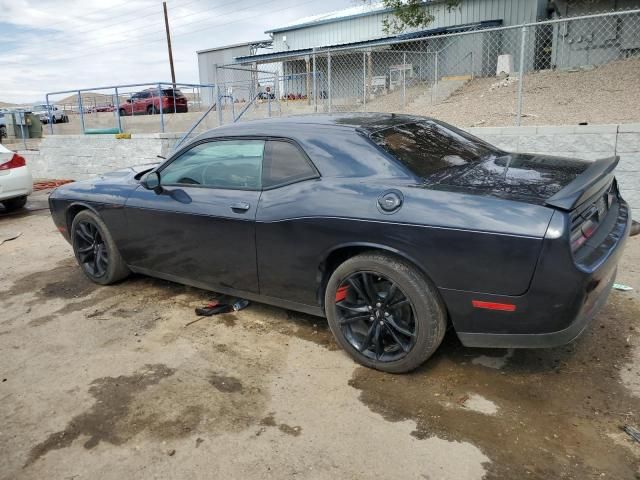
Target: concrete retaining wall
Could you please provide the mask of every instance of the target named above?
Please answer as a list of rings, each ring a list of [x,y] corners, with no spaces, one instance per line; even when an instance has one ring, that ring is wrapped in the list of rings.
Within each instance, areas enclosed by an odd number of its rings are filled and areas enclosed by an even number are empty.
[[[32,151],[20,152],[27,160],[34,178],[67,179],[79,180],[124,167],[161,161],[157,155],[167,156],[181,135],[175,134],[132,134],[130,139],[116,139],[114,135],[58,135],[48,136],[42,139],[39,151]]]
[[[632,206],[635,218],[640,218],[640,124],[611,125],[468,128],[470,132],[508,151],[529,152],[581,158],[592,160],[616,154],[622,157],[616,172],[623,195]],[[44,137],[39,152],[30,151],[22,153],[28,160],[35,178],[82,179],[111,170],[132,165],[159,161],[157,155],[167,156],[180,135],[155,133],[151,134],[133,134],[130,139],[117,139],[112,135],[59,135]]]

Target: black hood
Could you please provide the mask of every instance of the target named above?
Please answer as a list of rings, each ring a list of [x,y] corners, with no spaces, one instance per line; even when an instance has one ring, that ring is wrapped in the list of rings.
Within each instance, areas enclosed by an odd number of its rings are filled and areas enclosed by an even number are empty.
[[[463,191],[538,204],[545,204],[547,200],[556,194],[589,168],[592,162],[577,159],[531,154],[506,153],[502,155],[492,155],[459,169],[454,168],[438,173],[435,178],[427,178],[427,186],[440,189]]]

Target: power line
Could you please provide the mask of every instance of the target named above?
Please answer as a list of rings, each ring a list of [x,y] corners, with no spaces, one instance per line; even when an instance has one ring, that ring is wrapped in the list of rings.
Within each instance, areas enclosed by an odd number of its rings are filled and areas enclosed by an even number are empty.
[[[127,35],[123,36],[119,36],[117,40],[92,45],[83,44],[78,52],[88,51],[91,49],[99,48],[110,45],[121,45],[122,41],[130,38],[135,39],[141,38],[140,35]],[[215,10],[225,6],[237,3],[237,1],[232,1],[218,5],[215,7],[197,11],[181,16],[172,17],[172,21],[176,19],[184,18]],[[141,27],[131,28],[132,33],[138,33],[146,28],[152,27],[153,28],[150,32],[146,32],[145,35],[150,35],[162,32],[162,29],[158,29],[155,23],[148,23]],[[187,26],[193,24],[210,20],[206,18],[190,22],[177,23],[177,27]],[[93,30],[79,31],[70,31],[76,33],[83,33],[96,32],[104,29],[102,26]],[[220,15],[224,16],[247,9],[247,8]],[[248,8],[266,3],[272,2],[259,2],[248,7]],[[145,15],[139,18],[146,18],[158,14],[156,13]],[[19,49],[21,47],[17,46],[12,49],[5,49],[5,52]],[[194,0],[181,6],[181,8],[185,6],[198,1]],[[46,36],[47,40],[54,38],[54,34]],[[115,22],[112,26],[118,25],[121,22]],[[38,53],[42,53],[41,49],[37,48]],[[63,34],[68,37],[69,33],[67,32]],[[17,64],[20,62],[13,62],[12,63]]]
[[[122,42],[120,38],[118,41],[110,42],[101,45],[103,46],[112,45],[119,45],[116,47],[99,50],[92,49],[92,51],[85,54],[66,56],[46,59],[33,62],[4,62],[4,64],[25,65],[35,65],[45,63],[58,62],[91,56],[101,53],[122,49]],[[244,18],[229,22],[218,23],[210,24],[202,28],[181,33],[173,34],[173,37],[186,36],[216,27],[222,27],[260,16],[262,13],[250,16]],[[128,43],[127,46],[135,45],[143,43],[145,44],[154,43],[165,41],[164,35],[160,37],[147,40],[143,37],[135,42]],[[241,9],[234,11],[222,16],[226,16],[232,14],[252,8],[258,5],[264,5],[272,3],[277,0],[262,0],[257,3]],[[185,27],[191,25],[208,21],[210,19],[205,19],[181,25],[181,27]],[[288,5],[285,7],[274,10],[270,10],[271,13],[290,9],[293,5]],[[308,4],[315,0],[309,0],[304,2],[296,3],[296,6]]]
[[[147,11],[152,7],[145,7],[140,9],[135,9],[125,13],[109,18],[109,23],[103,23],[98,27],[91,27],[87,29],[77,29],[65,28],[65,30],[49,34],[44,37],[48,40],[65,37],[68,37],[70,31],[77,34],[84,33],[91,33],[107,29],[122,24],[122,21],[118,21],[112,22],[113,20],[128,17],[130,20],[132,13],[139,11]],[[138,15],[134,20],[136,22],[143,19],[158,15],[158,12],[152,12],[145,15]],[[113,10],[113,6],[111,7],[97,10],[81,16],[88,16],[102,11]],[[182,5],[179,5],[179,8],[183,8],[194,3],[197,3],[201,0],[192,0]],[[4,51],[14,50],[19,47],[12,49],[4,49]],[[155,26],[147,23],[146,26]],[[123,2],[123,4],[127,4],[129,2]],[[36,27],[28,27],[35,29]]]

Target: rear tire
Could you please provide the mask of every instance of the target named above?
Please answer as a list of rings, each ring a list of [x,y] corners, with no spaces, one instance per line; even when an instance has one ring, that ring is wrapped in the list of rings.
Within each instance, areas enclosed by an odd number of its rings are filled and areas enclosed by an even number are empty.
[[[154,114],[155,112],[155,107],[153,106],[148,106],[147,109],[147,114],[150,115]]]
[[[432,355],[441,343],[446,329],[446,310],[435,285],[411,264],[394,256],[383,253],[364,253],[348,259],[335,270],[329,279],[325,293],[325,310],[330,328],[338,344],[355,360],[362,365],[389,373],[405,373],[417,368]]]
[[[119,112],[119,116],[121,117],[126,116],[126,112],[125,109],[120,109]]]
[[[17,210],[23,208],[26,204],[27,196],[23,196],[2,201],[3,205],[8,212]]]
[[[85,274],[91,281],[103,285],[115,283],[127,277],[130,273],[117,248],[106,226],[99,216],[89,210],[83,210],[74,217],[71,229],[71,237],[74,253],[79,264]]]

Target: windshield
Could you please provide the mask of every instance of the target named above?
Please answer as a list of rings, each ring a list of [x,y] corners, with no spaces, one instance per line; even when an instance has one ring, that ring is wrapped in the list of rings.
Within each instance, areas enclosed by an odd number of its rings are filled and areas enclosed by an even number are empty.
[[[372,140],[411,170],[415,174],[425,179],[436,180],[443,174],[450,174],[476,164],[482,159],[492,155],[497,156],[503,153],[495,147],[473,136],[454,127],[437,123],[429,120],[417,122],[391,127],[375,132],[371,136]]]

